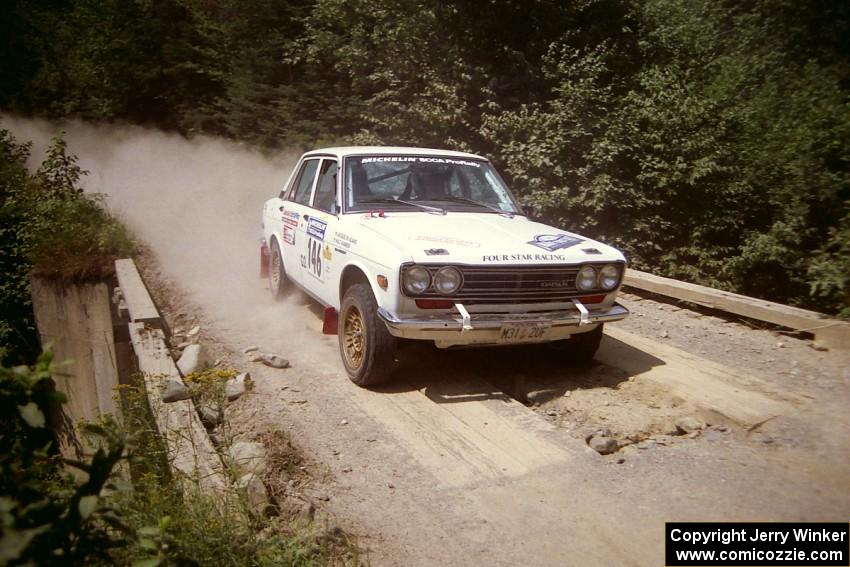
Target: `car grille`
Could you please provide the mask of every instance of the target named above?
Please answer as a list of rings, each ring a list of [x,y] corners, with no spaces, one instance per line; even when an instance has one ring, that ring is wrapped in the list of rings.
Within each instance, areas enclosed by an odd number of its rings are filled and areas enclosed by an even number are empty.
[[[450,297],[465,304],[505,304],[558,302],[567,301],[580,295],[574,284],[580,266],[541,266],[507,267],[503,266],[481,267],[455,266],[462,270],[464,281],[461,291]],[[432,290],[418,297],[444,297]],[[428,266],[434,276],[438,268]]]

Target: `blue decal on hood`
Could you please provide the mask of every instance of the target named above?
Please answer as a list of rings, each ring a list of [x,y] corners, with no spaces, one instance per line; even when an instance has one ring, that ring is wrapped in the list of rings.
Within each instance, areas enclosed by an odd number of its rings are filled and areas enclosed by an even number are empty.
[[[563,235],[541,234],[533,237],[533,240],[527,243],[551,252],[559,249],[568,248],[584,241],[584,239],[579,238],[568,235]]]

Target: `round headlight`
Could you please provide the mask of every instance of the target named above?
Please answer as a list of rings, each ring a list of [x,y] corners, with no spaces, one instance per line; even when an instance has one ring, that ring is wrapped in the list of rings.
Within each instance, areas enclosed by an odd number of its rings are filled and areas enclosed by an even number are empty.
[[[576,280],[576,288],[582,291],[588,291],[594,289],[597,285],[597,274],[596,269],[591,266],[583,266],[578,273]]]
[[[430,287],[431,281],[431,277],[429,271],[425,268],[421,266],[412,266],[404,271],[403,278],[403,285],[405,290],[412,295],[418,295],[424,293]]]
[[[615,288],[619,281],[620,272],[618,267],[614,265],[606,265],[600,269],[599,278],[600,285],[603,290],[609,291]]]
[[[453,267],[444,267],[437,272],[434,278],[434,287],[439,293],[447,295],[455,293],[460,287],[462,283],[462,275],[460,271]]]

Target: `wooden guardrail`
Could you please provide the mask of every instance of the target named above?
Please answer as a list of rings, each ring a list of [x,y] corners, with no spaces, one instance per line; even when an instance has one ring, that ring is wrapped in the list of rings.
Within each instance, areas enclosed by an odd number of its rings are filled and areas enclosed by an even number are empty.
[[[644,272],[628,269],[623,285],[690,302],[707,307],[813,334],[817,345],[832,349],[850,349],[850,323],[838,320],[823,314],[707,287],[658,276]]]
[[[191,399],[165,403],[162,399],[164,385],[170,380],[183,380],[166,345],[162,318],[144,284],[133,260],[117,260],[116,267],[119,283],[130,321],[128,325],[130,340],[139,370],[143,374],[148,401],[160,434],[166,442],[170,465],[182,483],[192,483],[206,490],[210,489],[226,495],[227,482],[223,463],[199,418]]]
[[[123,297],[124,302],[128,310],[130,321],[136,323],[145,323],[158,328],[162,328],[162,318],[151,297],[139,273],[134,261],[130,259],[120,259],[115,261],[116,274]]]

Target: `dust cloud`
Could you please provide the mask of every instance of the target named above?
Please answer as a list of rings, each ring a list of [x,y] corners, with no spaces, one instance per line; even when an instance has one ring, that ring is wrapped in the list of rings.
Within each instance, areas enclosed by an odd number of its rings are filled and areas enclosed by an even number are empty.
[[[221,323],[226,330],[233,324],[250,340],[269,332],[303,329],[304,322],[296,323],[293,319],[303,319],[306,313],[297,298],[274,307],[263,280],[258,279],[259,260],[260,218],[263,201],[279,193],[298,157],[298,152],[288,151],[266,155],[232,142],[203,137],[188,139],[176,135],[131,126],[98,126],[77,122],[54,123],[1,116],[0,126],[12,132],[18,142],[33,141],[32,166],[40,163],[51,138],[63,130],[70,153],[78,156],[80,166],[89,172],[80,183],[87,192],[106,194],[109,209],[123,219],[135,234],[153,249],[166,277],[178,283],[184,293],[204,309],[205,316]]]

